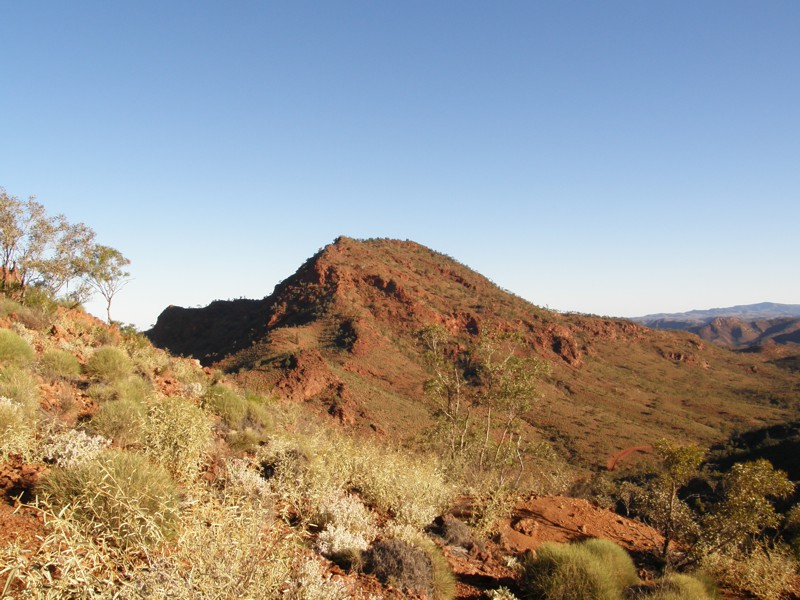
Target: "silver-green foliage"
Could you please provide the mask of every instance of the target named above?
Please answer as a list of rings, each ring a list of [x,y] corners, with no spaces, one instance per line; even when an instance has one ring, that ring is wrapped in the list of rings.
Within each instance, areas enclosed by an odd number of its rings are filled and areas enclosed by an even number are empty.
[[[40,483],[39,491],[55,509],[71,507],[73,519],[87,531],[115,546],[132,549],[150,546],[172,536],[176,530],[179,518],[179,500],[178,489],[166,469],[149,461],[145,456],[124,451],[108,450],[91,460],[80,463],[76,466],[51,469]]]
[[[195,479],[204,460],[211,440],[211,430],[209,421],[202,410],[185,399],[174,397],[166,397],[152,402],[149,407],[146,420],[143,426],[143,436],[145,447],[145,452],[157,462],[162,465],[180,481],[187,483]]]

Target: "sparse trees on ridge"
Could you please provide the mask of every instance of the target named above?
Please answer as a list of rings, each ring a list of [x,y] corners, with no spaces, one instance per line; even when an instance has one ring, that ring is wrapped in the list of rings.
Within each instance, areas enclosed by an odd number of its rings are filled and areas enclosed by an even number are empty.
[[[64,215],[49,216],[43,205],[32,196],[25,200],[7,194],[6,190],[0,187],[0,293],[15,300],[24,301],[27,291],[34,287],[44,291],[51,297],[65,296],[77,303],[87,301],[93,289],[101,293],[107,302],[107,313],[110,312],[111,299],[127,281],[128,274],[123,269],[129,262],[118,250],[95,243],[95,232],[83,223],[71,224]]]
[[[129,282],[129,273],[123,269],[131,262],[116,249],[101,245],[96,245],[91,249],[87,271],[85,277],[88,284],[102,295],[106,302],[107,319],[109,324],[112,322],[110,310],[113,297]]]

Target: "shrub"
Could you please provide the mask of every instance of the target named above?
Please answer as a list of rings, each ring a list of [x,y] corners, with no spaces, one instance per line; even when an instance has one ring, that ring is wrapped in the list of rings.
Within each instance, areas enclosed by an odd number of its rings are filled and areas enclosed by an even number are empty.
[[[58,467],[69,468],[76,468],[86,462],[94,459],[105,449],[109,446],[109,440],[98,436],[91,436],[82,431],[74,429],[68,429],[51,435],[42,446],[42,455],[44,459],[54,462]]]
[[[244,396],[237,391],[223,384],[217,383],[208,388],[203,397],[203,405],[216,415],[220,416],[223,423],[229,428],[235,430],[249,430],[254,437],[269,427],[272,421],[269,412],[263,404],[263,399],[257,396],[251,395]]]
[[[122,400],[124,399],[142,403],[151,395],[152,389],[148,382],[137,376],[130,376],[128,377],[111,383],[97,382],[90,385],[87,393],[93,399],[100,404],[117,400]]]
[[[797,560],[800,560],[800,504],[797,504],[789,511],[786,517],[786,536]]]
[[[333,492],[317,501],[316,522],[323,529],[318,536],[316,544],[317,550],[325,556],[344,566],[349,566],[355,562],[362,551],[366,550],[377,533],[375,516],[353,495]]]
[[[0,363],[8,365],[25,366],[31,363],[34,357],[34,351],[30,344],[16,333],[8,329],[0,329]]]
[[[72,518],[87,531],[113,545],[125,549],[149,546],[175,535],[178,519],[179,497],[175,483],[164,468],[149,462],[144,456],[119,450],[108,450],[94,459],[69,468],[53,468],[40,481],[40,491],[51,505],[58,509],[69,507],[73,509]]]
[[[34,452],[36,446],[34,425],[31,418],[19,404],[5,397],[0,396],[0,461],[7,459],[11,455],[20,455],[26,460],[30,459]]]
[[[39,408],[39,387],[38,383],[30,373],[15,366],[8,366],[0,371],[0,395],[16,402],[24,413],[31,418],[35,415]]]
[[[367,573],[375,575],[380,581],[411,592],[421,592],[431,596],[433,592],[433,568],[430,558],[422,549],[406,541],[396,538],[389,538],[376,540],[363,555],[363,570]]]
[[[796,572],[796,562],[787,549],[780,546],[773,548],[761,545],[757,545],[749,551],[734,550],[728,553],[713,553],[703,558],[701,564],[720,584],[747,592],[761,600],[778,600],[794,590],[793,585]]]
[[[136,371],[147,378],[152,378],[153,375],[162,373],[170,366],[170,358],[168,353],[161,349],[154,347],[144,335],[135,332],[125,331],[122,336],[122,346],[128,353],[135,367]]]
[[[657,583],[655,590],[641,597],[644,599],[651,600],[712,600],[715,596],[710,594],[704,582],[692,576],[684,574],[671,574],[666,576]]]
[[[437,519],[435,530],[448,545],[458,546],[466,548],[471,545],[474,541],[472,533],[468,525],[451,514],[446,514],[441,519]]]
[[[349,483],[359,489],[365,499],[390,512],[401,523],[405,523],[421,528],[431,523],[436,516],[442,513],[453,496],[453,489],[446,482],[442,471],[434,460],[424,457],[413,457],[398,451],[380,448],[372,444],[364,443],[357,446],[349,440],[343,449],[348,454],[331,458],[329,469],[336,469],[338,465],[351,461],[345,468],[350,472]]]
[[[211,431],[209,422],[202,410],[182,398],[167,397],[154,402],[150,407],[143,428],[145,445],[147,454],[164,466],[180,481],[188,483],[195,479],[206,454],[211,438]]]
[[[195,398],[204,395],[206,390],[207,379],[205,374],[197,362],[191,359],[177,358],[173,358],[171,364],[172,371],[179,382],[183,385],[184,391],[188,396]]]
[[[537,551],[535,555],[526,555],[521,564],[523,573],[520,586],[529,599],[550,598],[557,598],[561,600],[620,600],[622,596],[622,589],[614,575],[609,572],[597,554],[589,551],[577,544],[544,543]]]
[[[79,376],[81,371],[81,367],[77,358],[71,353],[61,350],[50,350],[45,352],[40,360],[39,366],[42,374],[51,379],[55,379],[62,378],[67,379]]]
[[[610,540],[596,538],[592,538],[584,541],[579,544],[581,548],[594,555],[600,560],[604,567],[615,579],[620,589],[634,585],[639,581],[636,568],[634,563],[628,552]]]
[[[114,383],[129,377],[133,372],[133,365],[130,359],[126,353],[118,348],[110,346],[105,346],[97,350],[89,357],[84,366],[84,371],[92,380],[110,383]]]
[[[347,568],[358,563],[361,552],[368,548],[369,543],[362,534],[350,530],[343,526],[329,523],[318,535],[315,546],[319,553],[341,566]]]
[[[364,500],[393,515],[398,522],[421,528],[431,523],[436,516],[442,513],[453,496],[455,490],[446,481],[436,461],[428,457],[412,456],[367,442],[356,442],[345,436],[332,431],[319,435],[276,435],[270,438],[268,443],[258,449],[257,456],[266,477],[270,478],[275,491],[296,505],[302,495],[322,495],[332,490],[353,488],[358,490]]]
[[[340,580],[333,580],[331,573],[326,573],[326,569],[314,560],[305,560],[292,569],[291,581],[283,593],[284,600],[348,600],[354,597]]]
[[[272,507],[273,500],[268,482],[258,473],[251,460],[231,458],[225,461],[225,470],[223,476],[225,492],[231,497],[247,499],[252,502],[265,506]]]
[[[56,512],[33,505],[43,523],[43,535],[39,536],[34,549],[16,540],[0,548],[0,565],[6,566],[0,573],[8,575],[5,591],[23,590],[18,596],[9,594],[8,598],[45,599],[52,600],[64,598],[105,598],[119,597],[122,576],[135,568],[132,555],[95,538],[73,518],[74,508],[68,507]]]
[[[318,501],[315,519],[318,525],[322,527],[331,524],[340,525],[350,530],[359,532],[372,539],[376,533],[376,520],[374,515],[355,495],[339,492],[332,492]]]
[[[487,480],[474,489],[476,499],[474,511],[470,520],[470,524],[478,534],[485,537],[495,531],[500,521],[511,516],[516,501],[514,493],[506,486],[492,485],[493,481]]]
[[[148,569],[139,573],[132,583],[137,591],[136,598],[283,598],[281,591],[292,576],[291,563],[293,549],[291,539],[258,503],[243,502],[235,494],[201,494],[197,500],[188,507],[183,529],[169,550]]]

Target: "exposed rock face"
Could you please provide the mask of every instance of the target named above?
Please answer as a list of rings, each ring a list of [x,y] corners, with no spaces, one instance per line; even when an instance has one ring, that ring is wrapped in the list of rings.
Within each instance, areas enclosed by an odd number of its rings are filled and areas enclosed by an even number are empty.
[[[431,424],[432,406],[421,391],[427,375],[415,334],[427,325],[441,325],[453,336],[459,348],[466,349],[482,334],[514,334],[520,341],[518,352],[546,361],[551,373],[541,383],[542,398],[527,418],[527,432],[548,436],[566,451],[588,463],[604,464],[608,456],[623,448],[652,442],[669,430],[676,434],[716,438],[724,423],[751,419],[752,410],[727,403],[735,386],[748,387],[747,377],[764,380],[780,371],[751,356],[759,368],[740,364],[743,359],[682,332],[657,332],[627,320],[565,314],[541,309],[502,289],[457,261],[412,242],[385,240],[359,241],[341,237],[305,262],[295,274],[279,284],[271,295],[259,300],[218,301],[202,309],[166,308],[148,335],[155,344],[234,374],[248,385],[303,403],[348,425],[407,439]],[[700,380],[705,403],[694,402]],[[653,379],[669,377],[669,385],[653,384]],[[774,408],[758,414],[767,419]]]

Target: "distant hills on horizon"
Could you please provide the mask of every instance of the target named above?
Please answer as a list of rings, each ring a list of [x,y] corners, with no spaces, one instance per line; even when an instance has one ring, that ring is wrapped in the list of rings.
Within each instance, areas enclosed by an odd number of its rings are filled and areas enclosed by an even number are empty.
[[[785,304],[769,302],[763,302],[754,304],[733,306],[724,308],[701,309],[675,313],[659,313],[646,315],[639,317],[634,317],[630,319],[636,322],[642,322],[656,320],[689,321],[706,322],[719,317],[727,318],[758,319],[766,319],[790,317],[795,318],[800,318],[800,304]]]
[[[800,304],[784,304],[768,302],[719,308],[696,310],[679,313],[661,313],[632,318],[630,320],[654,329],[681,330],[696,334],[706,341],[737,348],[759,346],[772,343],[781,344],[793,343],[800,344]]]

